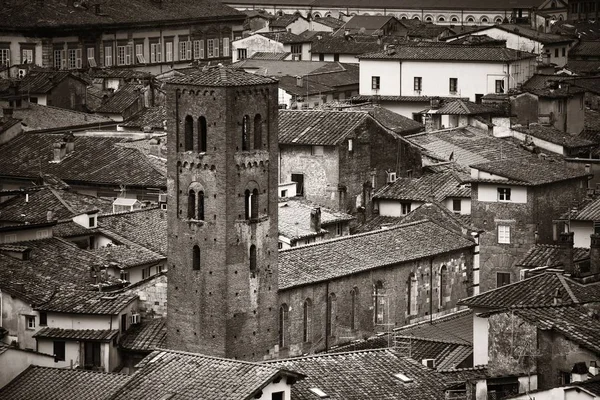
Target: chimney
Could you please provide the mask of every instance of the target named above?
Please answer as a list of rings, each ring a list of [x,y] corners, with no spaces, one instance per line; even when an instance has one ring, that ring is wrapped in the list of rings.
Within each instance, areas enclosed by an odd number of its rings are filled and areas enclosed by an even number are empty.
[[[321,229],[321,211],[320,207],[316,207],[316,208],[311,209],[310,218],[310,227],[311,231],[319,233]]]
[[[63,142],[65,143],[66,147],[66,154],[70,154],[74,149],[74,136],[72,132],[70,131],[69,133],[63,136]]]
[[[561,260],[563,264],[565,273],[567,273],[573,276],[575,272],[574,264],[573,260],[574,234],[573,232],[561,232],[559,236],[559,244],[561,248]]]
[[[430,104],[430,109],[435,110],[439,109],[440,107],[440,99],[436,97],[432,98],[431,97]]]
[[[299,87],[303,87],[303,77],[299,75],[297,75],[296,78],[296,85]]]
[[[66,143],[64,142],[60,142],[58,143],[54,143],[53,145],[53,149],[54,159],[53,161],[57,163],[62,161],[65,158],[66,154]]]
[[[590,234],[591,241],[590,248],[590,273],[593,275],[600,274],[600,234]]]

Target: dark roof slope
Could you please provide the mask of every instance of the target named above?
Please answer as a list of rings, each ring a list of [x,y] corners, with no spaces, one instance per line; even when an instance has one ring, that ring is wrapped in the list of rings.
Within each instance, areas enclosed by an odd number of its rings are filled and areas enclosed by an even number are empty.
[[[153,27],[165,24],[184,23],[188,24],[201,21],[231,20],[243,22],[245,15],[238,11],[217,1],[207,0],[182,0],[175,2],[168,2],[158,3],[151,0],[119,0],[102,3],[99,8],[100,13],[96,13],[95,7],[91,4],[87,7],[75,7],[63,1],[55,0],[47,0],[42,3],[14,2],[4,5],[0,11],[0,26],[3,30],[46,29],[52,29],[62,32],[71,29],[83,28],[112,27],[138,25]]]
[[[260,35],[271,40],[285,44],[291,44],[308,43],[312,40],[299,35],[297,35],[287,31],[276,31],[274,32],[261,32],[256,35]]]
[[[163,106],[144,108],[124,122],[119,125],[121,126],[131,128],[137,128],[141,130],[145,127],[149,127],[153,129],[161,130],[165,129],[165,122],[167,118],[166,108]]]
[[[600,57],[600,40],[596,40],[592,41],[583,40],[574,46],[569,50],[569,57]]]
[[[402,8],[419,10],[430,9],[436,10],[445,9],[459,10],[461,9],[480,10],[501,10],[524,9],[540,6],[540,0],[507,0],[503,2],[475,0],[405,0],[402,4]],[[361,0],[347,0],[342,3],[341,0],[317,0],[310,3],[313,7],[329,7],[336,6],[365,8],[365,3]],[[397,0],[371,0],[368,8],[394,9],[399,7]]]
[[[457,197],[470,197],[470,188],[466,187],[460,188],[463,178],[452,172],[446,172],[444,173],[427,173],[418,178],[399,178],[393,183],[385,185],[373,195],[374,198],[385,199],[403,200],[422,201],[420,202],[430,201],[434,199],[440,201],[450,196]]]
[[[354,107],[346,110],[357,110],[366,111],[383,126],[402,136],[420,132],[424,130],[424,126],[420,123],[411,118],[408,118],[378,105],[366,105],[368,106]]]
[[[314,110],[279,110],[279,144],[329,145],[336,145],[342,142],[347,136],[352,134],[355,129],[366,121],[369,116],[367,112],[324,111]]]
[[[500,112],[497,107],[487,104],[479,104],[466,100],[459,99],[455,100],[444,100],[439,108],[433,109],[430,106],[421,113],[432,113],[448,115],[467,115],[490,114],[496,114]]]
[[[0,146],[0,151],[3,155],[0,159],[0,172],[2,176],[34,178],[39,176],[40,170],[54,175],[68,183],[77,182],[85,182],[112,185],[123,185],[137,187],[166,187],[166,177],[158,171],[138,149],[121,147],[116,144],[129,141],[123,138],[80,136],[74,137],[74,150],[59,163],[53,162],[53,144],[60,141],[62,137],[51,134],[23,134]]]
[[[121,387],[129,381],[130,376],[120,374],[89,371],[78,369],[66,369],[42,367],[32,365],[0,390],[0,398],[7,400],[41,399],[48,400],[107,400]]]
[[[119,331],[117,330],[105,330],[83,329],[67,329],[46,327],[40,330],[32,336],[35,338],[60,339],[81,341],[85,340],[88,341],[110,341],[118,335]]]
[[[523,126],[518,126],[511,128],[520,132],[546,141],[552,143],[571,149],[576,148],[584,148],[594,146],[595,143],[576,135],[572,135],[550,126],[543,125],[537,123],[529,124],[529,127]]]
[[[440,374],[424,366],[419,362],[407,357],[402,357],[390,349],[337,353],[286,359],[267,364],[271,366],[277,366],[293,370],[308,376],[303,380],[296,383],[292,386],[292,400],[311,400],[318,398],[310,388],[317,388],[324,392],[330,399],[341,400],[353,400],[377,398],[383,400],[439,400],[444,398],[445,381]],[[399,373],[403,374],[413,381],[405,383],[393,375]]]
[[[85,81],[68,71],[43,71],[31,70],[21,81],[19,87],[20,92],[25,93],[30,93],[34,94],[41,93],[48,93],[63,80],[68,77],[80,81],[82,85],[86,85]]]
[[[302,285],[330,280],[390,265],[400,264],[405,262],[474,246],[473,242],[456,233],[431,222],[424,220],[392,228],[339,238],[310,245],[297,247],[285,250],[279,252],[279,289],[285,289]]]
[[[113,122],[110,118],[104,116],[76,111],[57,107],[38,105],[40,104],[29,103],[28,108],[13,109],[13,117],[21,120],[23,129],[25,131],[65,128],[76,126],[88,126],[97,128],[99,124],[109,124]]]
[[[342,27],[345,23],[341,20],[333,17],[319,17],[321,18],[316,18],[312,21],[322,24],[335,29]]]
[[[526,268],[538,268],[542,267],[559,268],[564,267],[561,254],[564,251],[560,245],[541,244],[537,244],[529,250],[515,265]],[[589,258],[589,248],[574,248],[573,261],[579,261]]]
[[[299,375],[285,371],[281,367],[274,365],[253,363],[169,350],[158,350],[153,352],[138,364],[139,370],[132,377],[128,385],[120,388],[112,398],[122,400],[152,398],[156,399],[165,398],[190,398],[208,400],[237,399],[250,399],[266,384],[281,375]]]
[[[246,86],[253,85],[272,84],[278,82],[275,79],[255,74],[248,73],[240,69],[218,66],[205,71],[201,70],[194,71],[187,75],[175,76],[166,82],[173,84],[192,85],[215,87]]]
[[[473,344],[473,320],[472,311],[467,309],[444,315],[430,321],[428,320],[408,325],[394,329],[394,334],[403,337],[412,337],[464,344]]]
[[[593,221],[600,220],[600,197],[583,206],[578,212],[571,214],[570,219],[572,220],[576,220]]]
[[[480,29],[479,31],[484,31],[495,28],[519,35],[529,39],[537,41],[544,44],[550,44],[569,43],[575,41],[574,37],[550,33],[540,32],[525,25],[509,24],[497,24],[499,25],[494,25]]]
[[[130,327],[120,341],[120,347],[128,351],[149,352],[165,347],[166,339],[166,321],[162,317],[149,320],[144,320],[140,323]]]
[[[440,42],[417,42],[414,44],[404,44],[397,47],[394,52],[386,51],[364,54],[357,57],[361,59],[390,60],[420,60],[481,62],[485,61],[496,62],[507,62],[537,57],[535,54],[494,46],[490,47],[484,46],[456,45]]]
[[[83,291],[65,291],[58,292],[47,302],[36,307],[35,309],[41,311],[64,313],[86,314],[115,315],[121,311],[130,303],[137,299],[137,294],[123,293],[118,293]]]
[[[392,20],[397,19],[393,16],[361,15],[355,15],[348,20],[344,26],[343,25],[344,30],[348,30],[352,33],[359,32],[367,34],[373,33],[379,29],[383,28],[386,24]]]
[[[137,84],[127,84],[122,86],[98,108],[94,111],[97,113],[112,114],[120,114],[137,102],[141,102],[141,92],[145,85]]]
[[[367,53],[375,52],[382,49],[382,44],[381,46],[374,37],[353,36],[351,37],[325,37],[321,39],[313,40],[311,48],[311,54],[329,54],[333,53],[342,54],[352,54],[357,55]]]
[[[167,224],[166,211],[158,208],[149,208],[131,212],[103,215],[98,218],[98,225],[116,233],[121,236],[131,241],[147,248],[164,256],[167,256]]]

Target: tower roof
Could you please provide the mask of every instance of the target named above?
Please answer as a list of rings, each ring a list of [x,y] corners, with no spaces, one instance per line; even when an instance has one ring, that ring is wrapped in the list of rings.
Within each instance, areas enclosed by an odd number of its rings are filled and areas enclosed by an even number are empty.
[[[276,79],[249,73],[239,69],[228,68],[220,65],[219,67],[202,70],[200,69],[187,75],[173,77],[168,82],[172,84],[193,85],[215,87],[246,86],[277,83]]]

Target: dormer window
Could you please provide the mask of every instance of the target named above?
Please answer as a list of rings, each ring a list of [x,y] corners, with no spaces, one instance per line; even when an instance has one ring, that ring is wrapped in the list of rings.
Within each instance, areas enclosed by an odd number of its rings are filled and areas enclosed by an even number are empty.
[[[320,398],[330,398],[330,396],[320,389],[318,388],[309,388],[309,391],[314,394]]]
[[[97,221],[96,216],[92,216],[94,217],[90,217],[88,222],[89,226],[89,228],[95,228],[96,226]]]
[[[396,373],[398,374],[394,374],[394,378],[395,377],[400,380],[404,383],[409,383],[414,381],[412,380],[414,379],[410,378],[404,374],[400,373]]]
[[[511,188],[504,188],[500,187],[496,190],[498,190],[498,200],[500,201],[504,201],[508,202],[511,201]]]

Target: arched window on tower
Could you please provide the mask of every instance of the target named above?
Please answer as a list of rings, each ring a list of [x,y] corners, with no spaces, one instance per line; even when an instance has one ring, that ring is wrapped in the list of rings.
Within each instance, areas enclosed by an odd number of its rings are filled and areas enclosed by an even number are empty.
[[[201,116],[198,120],[198,152],[206,152],[207,150],[207,122],[205,117]]]
[[[415,274],[411,273],[409,276],[407,283],[407,305],[408,315],[417,315],[417,280]]]
[[[248,115],[243,116],[242,125],[242,151],[250,150],[249,149],[249,119]]]
[[[251,205],[250,216],[253,220],[254,219],[258,218],[259,208],[259,194],[258,189],[254,189],[251,196]]]
[[[254,149],[261,149],[262,147],[262,118],[260,114],[256,114],[256,115],[254,119]]]
[[[328,297],[327,301],[326,318],[326,336],[335,336],[336,314],[336,297],[334,293],[331,293]]]
[[[279,311],[279,346],[284,348],[287,344],[287,337],[288,323],[289,309],[287,304],[281,304]]]
[[[385,307],[386,309],[386,299],[385,297],[383,283],[379,279],[374,286],[374,321],[376,325],[385,324],[386,322],[385,318],[386,316]]]
[[[312,342],[312,329],[311,331],[312,323],[312,303],[311,299],[307,298],[303,305],[303,342]]]
[[[204,220],[205,218],[204,206],[205,198],[204,193],[205,192],[202,191],[198,192],[197,201],[197,219],[200,220]]]
[[[351,290],[351,329],[354,330],[358,329],[359,324],[358,323],[358,313],[359,315],[358,309],[359,305],[358,296],[358,289],[359,288],[355,287]]]
[[[200,270],[200,249],[198,245],[195,245],[193,248],[193,270]]]
[[[250,219],[251,205],[251,193],[249,189],[245,190],[245,197],[244,201],[245,209],[245,219],[248,220]]]
[[[447,292],[446,287],[448,283],[447,279],[447,266],[443,265],[440,270],[439,289],[439,308],[440,310],[444,308],[444,305],[446,300]]]
[[[255,244],[250,246],[249,255],[249,266],[251,277],[255,277],[257,269],[257,255],[256,248]]]
[[[184,134],[184,151],[192,151],[193,149],[193,125],[194,125],[192,116],[191,118],[189,115],[185,117]]]
[[[195,219],[196,217],[195,213],[196,205],[196,197],[195,193],[193,189],[190,189],[188,195],[188,219]]]

